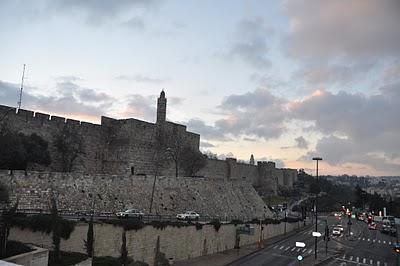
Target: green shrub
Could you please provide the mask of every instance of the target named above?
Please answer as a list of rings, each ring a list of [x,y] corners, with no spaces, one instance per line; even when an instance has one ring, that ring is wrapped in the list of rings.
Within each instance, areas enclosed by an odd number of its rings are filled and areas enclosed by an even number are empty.
[[[221,222],[217,219],[213,219],[209,224],[213,225],[216,232],[218,232],[221,226]]]
[[[201,224],[197,222],[195,225],[196,229],[197,230],[201,230],[203,228],[203,224]]]
[[[39,231],[48,234],[52,233],[52,221],[50,215],[39,214],[39,215],[28,216],[24,217],[15,217],[11,225],[19,228],[23,230],[25,229],[29,229],[35,232]],[[76,222],[67,220],[60,218],[59,222],[61,227],[61,237],[66,240],[69,238],[75,227]]]

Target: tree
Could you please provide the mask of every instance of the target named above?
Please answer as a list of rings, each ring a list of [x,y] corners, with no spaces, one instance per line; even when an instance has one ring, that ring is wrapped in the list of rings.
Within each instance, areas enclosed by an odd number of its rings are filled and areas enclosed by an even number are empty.
[[[62,235],[61,228],[61,219],[58,213],[57,202],[57,200],[53,190],[52,191],[50,201],[51,206],[50,210],[51,214],[52,234],[53,247],[54,255],[54,261],[59,263],[60,259],[60,253],[61,233]]]
[[[182,153],[184,146],[185,145],[183,136],[174,128],[174,132],[173,132],[168,140],[168,146],[166,150],[170,158],[174,162],[175,166],[175,176],[178,177],[179,175],[179,171],[181,160]]]
[[[207,161],[205,155],[204,155],[199,151],[197,151],[188,146],[187,146],[182,149],[180,160],[180,164],[182,167],[186,176],[193,176],[201,169],[206,165]]]
[[[28,136],[21,133],[18,133],[8,129],[2,128],[0,131],[0,147],[2,148],[2,152],[0,154],[0,169],[27,170],[28,164],[37,164],[46,166],[50,164],[50,155],[48,149],[48,143],[42,138],[36,134],[32,134]]]
[[[71,172],[73,168],[74,161],[78,158],[79,155],[84,154],[84,148],[83,139],[76,130],[77,129],[72,128],[66,124],[60,132],[55,135],[54,140],[54,145],[60,155],[61,159],[61,172]]]
[[[122,234],[121,257],[120,259],[121,261],[121,265],[125,266],[128,265],[129,261],[128,260],[128,253],[126,245],[126,232],[125,227]]]
[[[84,244],[88,257],[93,258],[94,250],[94,235],[93,220],[93,216],[91,216],[88,225],[87,238],[88,239],[84,240]]]

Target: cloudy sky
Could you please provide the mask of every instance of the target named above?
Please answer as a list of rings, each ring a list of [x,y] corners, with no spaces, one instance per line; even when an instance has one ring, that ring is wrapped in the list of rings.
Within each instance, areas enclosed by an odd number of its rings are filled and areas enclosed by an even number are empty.
[[[1,0],[0,5],[0,104],[16,106],[23,64],[27,66],[22,108],[34,110],[99,123],[101,115],[122,118],[133,117],[154,122],[157,95],[164,89],[168,99],[167,120],[186,124],[191,131],[201,133],[201,150],[248,160],[253,153],[257,160],[276,160],[280,166],[308,169],[313,174],[314,164],[310,159],[316,155],[323,157],[320,174],[343,174],[400,175],[400,0],[386,0],[265,1],[125,0],[115,1],[99,0]]]

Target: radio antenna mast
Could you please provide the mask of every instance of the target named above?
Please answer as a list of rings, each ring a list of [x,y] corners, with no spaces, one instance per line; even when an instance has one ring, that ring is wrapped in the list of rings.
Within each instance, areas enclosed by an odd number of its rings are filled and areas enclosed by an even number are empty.
[[[25,70],[26,66],[24,63],[23,67],[23,71],[21,83],[19,98],[19,101],[17,102],[18,106],[18,110],[19,109],[21,108],[22,100],[23,86],[24,82]]]

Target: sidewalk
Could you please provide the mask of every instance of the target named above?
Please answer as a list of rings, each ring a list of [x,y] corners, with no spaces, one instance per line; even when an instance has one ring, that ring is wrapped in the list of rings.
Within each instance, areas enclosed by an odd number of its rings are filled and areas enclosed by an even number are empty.
[[[175,262],[174,265],[179,266],[191,265],[192,266],[205,266],[203,265],[212,266],[220,266],[227,265],[239,259],[250,255],[260,250],[256,244],[252,244],[250,245],[243,246],[239,249],[233,249],[208,255],[186,260],[182,261]],[[307,225],[299,230],[295,230],[290,232],[285,235],[281,235],[268,239],[264,241],[264,247],[267,248],[272,245],[280,241],[301,231],[309,229],[311,225]]]

